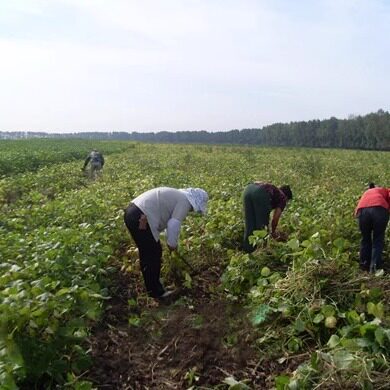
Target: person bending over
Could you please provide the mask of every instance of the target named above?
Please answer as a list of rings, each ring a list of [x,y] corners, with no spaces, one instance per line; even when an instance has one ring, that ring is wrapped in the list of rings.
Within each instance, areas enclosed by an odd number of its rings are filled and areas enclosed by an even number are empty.
[[[167,233],[167,243],[169,250],[173,251],[177,248],[179,235],[182,222],[190,211],[198,212],[204,215],[206,211],[208,199],[208,193],[202,189],[198,188],[177,189],[168,187],[158,187],[145,192],[132,200],[125,212],[124,219],[126,225],[138,248],[142,273],[148,295],[155,298],[165,298],[170,295],[173,291],[166,291],[160,281],[162,250],[159,236],[162,231],[166,229]]]
[[[365,191],[361,197],[355,210],[355,215],[358,219],[359,228],[362,236],[361,240],[359,257],[360,259],[360,268],[364,271],[368,271],[375,272],[375,270],[383,268],[382,252],[384,247],[384,241],[386,228],[389,220],[390,198],[390,188],[376,187],[373,183],[369,183],[369,189]]]
[[[253,233],[256,230],[266,229],[271,231],[271,236],[278,239],[278,234],[276,230],[281,215],[286,206],[287,202],[293,198],[292,191],[288,185],[284,185],[279,188],[270,183],[255,182],[248,185],[245,189],[243,195],[244,214],[245,220],[245,226],[243,248],[245,252],[250,253],[254,251],[255,247],[250,244],[248,239]],[[269,227],[270,212],[274,209],[271,225],[271,229]]]

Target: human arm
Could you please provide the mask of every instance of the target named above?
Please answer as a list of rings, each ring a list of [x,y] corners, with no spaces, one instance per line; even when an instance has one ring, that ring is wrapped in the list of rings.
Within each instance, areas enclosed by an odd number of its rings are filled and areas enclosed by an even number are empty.
[[[178,244],[178,240],[180,232],[181,225],[181,221],[178,220],[174,218],[172,218],[168,221],[167,228],[167,242],[168,248],[172,251],[176,250]]]
[[[185,197],[181,197],[177,202],[171,215],[167,223],[167,243],[170,250],[174,250],[177,246],[180,233],[180,230],[182,222],[186,217],[192,208],[191,204]]]
[[[280,207],[276,207],[274,211],[272,220],[271,225],[271,236],[275,238],[277,236],[276,231],[277,226],[279,222],[280,217],[282,213],[282,209]]]
[[[91,157],[89,154],[84,163],[83,169],[85,169],[91,159]]]

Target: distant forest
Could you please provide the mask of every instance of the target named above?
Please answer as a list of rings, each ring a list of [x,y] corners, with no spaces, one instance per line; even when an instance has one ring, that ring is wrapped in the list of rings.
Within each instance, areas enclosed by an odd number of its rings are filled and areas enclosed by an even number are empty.
[[[191,131],[168,132],[168,131],[144,133],[136,132],[79,132],[63,134],[39,132],[14,132],[0,131],[0,139],[10,139],[38,137],[43,138],[83,138],[105,140],[130,140],[163,143],[241,144],[248,145],[336,148],[379,150],[390,150],[390,115],[388,111],[380,110],[375,113],[371,113],[364,116],[351,116],[347,119],[338,119],[334,117],[323,120],[315,120],[285,123],[277,123],[261,128],[254,128],[221,132]]]

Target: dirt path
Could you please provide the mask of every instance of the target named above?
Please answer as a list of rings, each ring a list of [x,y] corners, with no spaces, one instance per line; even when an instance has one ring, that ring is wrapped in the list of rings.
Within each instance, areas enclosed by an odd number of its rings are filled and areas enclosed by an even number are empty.
[[[138,275],[116,272],[110,300],[103,318],[99,326],[95,328],[89,340],[93,361],[93,365],[88,374],[88,379],[93,381],[98,389],[187,389],[194,385],[204,389],[216,386],[221,389],[229,387],[221,385],[228,376],[248,384],[250,388],[263,389],[273,387],[273,373],[296,368],[297,362],[290,369],[275,362],[263,362],[259,365],[259,358],[254,347],[254,334],[244,309],[237,304],[227,301],[223,293],[209,293],[209,286],[216,287],[219,282],[218,269],[203,270],[194,281],[191,290],[183,291],[176,301],[169,304],[160,304],[143,296],[143,286]],[[138,326],[129,325],[129,317],[139,321]],[[128,300],[138,303],[129,305]]]

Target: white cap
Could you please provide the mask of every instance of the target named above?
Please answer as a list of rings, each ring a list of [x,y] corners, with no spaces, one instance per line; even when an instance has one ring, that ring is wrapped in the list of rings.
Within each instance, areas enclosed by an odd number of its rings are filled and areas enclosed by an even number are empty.
[[[204,215],[207,211],[207,207],[208,195],[206,191],[200,188],[187,188],[185,189],[180,189],[180,191],[184,193],[193,208],[194,211],[202,213]]]

